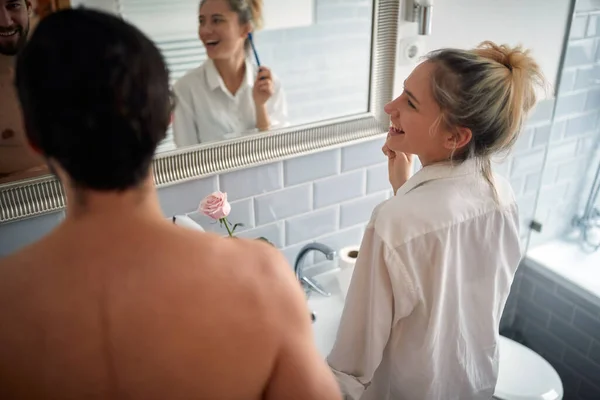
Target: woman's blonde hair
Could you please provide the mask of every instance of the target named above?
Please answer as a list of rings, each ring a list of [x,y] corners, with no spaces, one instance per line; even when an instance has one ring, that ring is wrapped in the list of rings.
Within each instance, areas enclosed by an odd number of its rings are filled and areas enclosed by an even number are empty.
[[[225,0],[229,6],[231,10],[237,14],[239,19],[239,24],[245,24],[250,23],[255,31],[262,28],[263,22],[262,16],[263,2],[262,0]],[[200,7],[207,1],[205,0],[201,0]]]
[[[516,141],[528,114],[536,102],[536,85],[545,86],[545,80],[537,63],[521,46],[513,47],[495,44],[486,40],[473,50],[444,49],[433,52],[426,56],[427,60],[435,65],[432,82],[433,95],[442,112],[439,122],[449,129],[461,127],[471,129],[472,139],[464,151],[460,151],[454,159],[478,158],[484,176],[495,192],[491,168],[491,155],[510,150]]]

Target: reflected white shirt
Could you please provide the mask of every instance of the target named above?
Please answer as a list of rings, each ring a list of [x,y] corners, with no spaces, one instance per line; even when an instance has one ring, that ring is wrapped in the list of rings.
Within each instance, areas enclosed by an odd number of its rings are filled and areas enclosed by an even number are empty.
[[[521,259],[518,210],[512,189],[504,179],[495,176],[498,203],[494,199],[490,186],[481,175],[474,159],[455,166],[435,165],[424,167],[399,189],[397,195],[376,207],[366,229],[348,293],[336,341],[328,361],[347,399],[378,400],[448,400],[491,399],[497,380],[499,323],[517,267]]]
[[[174,91],[177,99],[173,120],[173,128],[174,140],[178,147],[223,140],[241,136],[242,133],[256,133],[256,111],[252,95],[253,86],[258,72],[258,67],[246,60],[246,71],[245,78],[236,93],[232,95],[226,87],[212,60],[207,59],[201,66],[187,73],[174,84]],[[284,93],[278,78],[273,74],[274,93],[266,104],[272,128],[285,126],[287,119],[287,105]]]

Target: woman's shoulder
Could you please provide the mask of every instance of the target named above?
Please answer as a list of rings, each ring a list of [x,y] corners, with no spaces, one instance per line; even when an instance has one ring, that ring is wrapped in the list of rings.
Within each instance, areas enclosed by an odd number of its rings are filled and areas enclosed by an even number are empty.
[[[438,180],[420,186],[405,194],[400,194],[391,198],[377,208],[373,215],[372,222],[379,235],[386,238],[395,247],[422,238],[433,232],[439,231],[463,224],[477,217],[481,217],[485,215],[510,214],[514,213],[516,202],[510,186],[504,179],[498,178],[495,185],[499,196],[495,200],[488,183],[483,179],[474,178],[458,182],[454,180]]]
[[[405,194],[400,193],[381,205],[373,219],[375,228],[379,235],[386,238],[390,245],[396,247],[424,237],[430,233],[455,224],[464,218],[466,213],[473,212],[456,204],[461,201],[460,193],[450,186],[446,187],[434,184],[423,185]]]
[[[191,88],[197,87],[198,83],[203,81],[204,72],[206,68],[206,63],[204,63],[199,66],[195,68],[188,71],[175,81],[173,85],[173,89],[177,92],[182,92],[191,91]]]
[[[425,204],[419,205],[415,195],[411,193],[410,194],[393,196],[375,208],[371,221],[378,235],[385,239],[393,248],[411,240],[418,236],[423,235],[425,231],[429,230],[433,222],[429,213],[424,210],[428,208]]]

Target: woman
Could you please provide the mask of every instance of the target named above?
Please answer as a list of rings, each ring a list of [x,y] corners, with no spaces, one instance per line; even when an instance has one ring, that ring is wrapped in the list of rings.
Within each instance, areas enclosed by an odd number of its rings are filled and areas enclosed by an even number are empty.
[[[446,49],[432,53],[411,74],[400,97],[384,107],[392,123],[383,151],[388,156],[389,176],[395,196],[377,207],[365,232],[335,344],[328,361],[348,399],[448,400],[491,399],[497,379],[499,322],[515,272],[521,258],[518,210],[512,190],[507,182],[491,174],[490,157],[499,152],[509,150],[517,138],[527,114],[535,104],[534,85],[544,82],[538,66],[525,50],[485,42],[472,51]],[[413,154],[417,156],[424,167],[409,179]]]
[[[237,136],[241,133],[256,130],[263,131],[284,124],[287,117],[287,107],[281,84],[266,67],[258,67],[249,60],[250,46],[248,34],[261,25],[262,0],[202,0],[200,4],[199,19],[199,36],[206,49],[208,59],[199,67],[189,72],[175,84],[174,89],[177,99],[173,122],[174,140],[178,147],[226,139]]]

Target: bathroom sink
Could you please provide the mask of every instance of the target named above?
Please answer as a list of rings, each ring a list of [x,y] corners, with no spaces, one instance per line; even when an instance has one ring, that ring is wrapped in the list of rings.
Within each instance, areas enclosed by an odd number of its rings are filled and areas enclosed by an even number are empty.
[[[313,312],[315,316],[315,320],[313,323],[313,331],[316,344],[319,351],[324,358],[329,354],[335,341],[336,335],[344,305],[344,298],[337,279],[338,268],[331,269],[330,263],[325,264],[329,264],[329,268],[325,268],[317,266],[306,270],[306,276],[312,278],[322,286],[331,296],[324,296],[315,292],[309,292],[307,301],[309,310]]]

